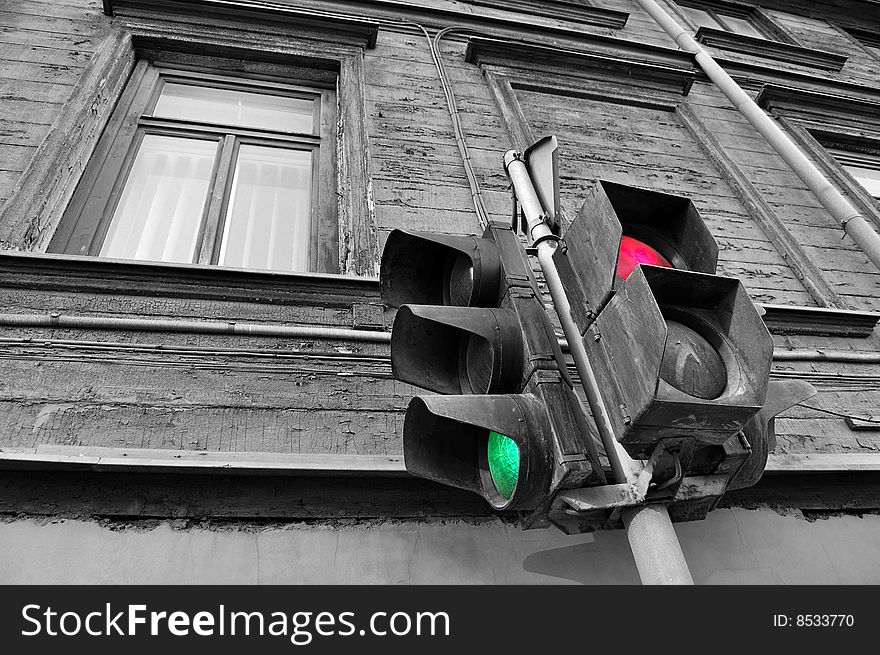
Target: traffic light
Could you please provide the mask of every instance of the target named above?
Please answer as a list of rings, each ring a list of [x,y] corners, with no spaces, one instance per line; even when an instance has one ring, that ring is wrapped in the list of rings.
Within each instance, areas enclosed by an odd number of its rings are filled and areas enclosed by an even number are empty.
[[[775,424],[775,417],[783,411],[811,397],[817,393],[815,388],[805,381],[799,380],[770,381],[766,402],[760,411],[744,426],[743,435],[750,447],[751,452],[748,458],[732,477],[726,490],[733,490],[753,486],[760,478],[764,470],[769,452],[776,447]]]
[[[604,482],[590,429],[573,392],[556,334],[540,299],[538,287],[523,246],[510,227],[491,225],[482,237],[445,235],[398,230],[391,231],[382,254],[379,285],[384,303],[397,309],[391,337],[392,372],[395,378],[442,395],[416,395],[409,404],[404,423],[403,447],[406,467],[411,474],[480,494],[493,508],[526,511],[529,522],[539,521],[557,490]]]
[[[615,436],[632,457],[646,460],[662,440],[667,452],[677,452],[683,469],[711,469],[707,462],[747,458],[748,448],[722,452],[764,406],[774,345],[758,311],[737,279],[715,276],[718,247],[693,204],[688,199],[596,180],[590,186],[577,218],[565,235],[565,245],[553,256],[572,306],[572,312],[603,393]]]

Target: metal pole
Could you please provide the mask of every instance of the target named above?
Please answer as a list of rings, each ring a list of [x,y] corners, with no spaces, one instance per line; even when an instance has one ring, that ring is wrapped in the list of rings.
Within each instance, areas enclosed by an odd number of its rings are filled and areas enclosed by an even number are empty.
[[[553,258],[559,240],[544,222],[545,216],[526,167],[515,151],[509,151],[504,157],[505,167],[526,218],[526,231],[538,251],[538,258],[572,355],[615,478],[621,483],[635,483],[642,466],[630,457],[615,438],[604,401],[577,327],[571,315],[570,306]],[[622,515],[632,553],[643,584],[694,584],[665,505],[642,505],[624,509]]]
[[[655,504],[626,508],[621,512],[630,545],[642,583],[646,585],[692,585],[693,581],[665,505]]]
[[[832,216],[840,222],[845,231],[880,270],[880,237],[855,207],[842,195],[775,122],[760,108],[692,37],[663,9],[653,0],[636,0],[637,4],[649,14],[667,33],[681,49],[694,55],[696,62],[718,88],[788,164]]]
[[[571,316],[571,309],[553,258],[557,244],[555,237],[542,240],[537,244],[538,258],[558,316],[579,375],[592,413],[615,478],[619,482],[635,482],[641,469],[641,465],[630,457],[615,438],[607,409],[602,399],[597,380],[588,359],[581,337]]]

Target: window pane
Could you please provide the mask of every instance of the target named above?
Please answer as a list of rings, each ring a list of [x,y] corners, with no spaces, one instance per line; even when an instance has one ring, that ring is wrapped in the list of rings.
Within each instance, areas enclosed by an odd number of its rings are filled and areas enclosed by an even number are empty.
[[[313,133],[313,117],[314,101],[310,99],[248,92],[239,90],[216,88],[172,82],[165,82],[153,114],[157,116],[243,127],[247,127],[297,133]]]
[[[689,7],[680,7],[698,27],[708,27],[716,29],[724,30],[724,27],[721,25],[705,11],[700,9]]]
[[[142,140],[101,250],[100,255],[105,257],[187,263],[193,262],[198,233],[206,199],[218,142],[148,134]]]
[[[874,197],[880,199],[880,165],[877,169],[851,165],[844,165],[845,170],[856,179],[857,182],[861,185]]]
[[[722,14],[722,19],[730,28],[733,33],[760,38],[767,38],[764,34],[757,29],[749,19]]]
[[[232,191],[229,199],[219,260],[220,265],[286,271],[307,271],[310,240],[310,207],[312,164],[312,151],[293,150],[243,144],[239,150],[234,172]]]

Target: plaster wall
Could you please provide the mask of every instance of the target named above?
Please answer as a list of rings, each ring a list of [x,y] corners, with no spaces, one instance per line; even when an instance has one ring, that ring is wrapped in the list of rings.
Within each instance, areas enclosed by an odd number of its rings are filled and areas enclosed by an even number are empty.
[[[75,520],[16,519],[0,524],[0,583],[9,584],[258,584],[634,584],[639,580],[623,530],[568,537],[555,530],[526,531],[492,518],[475,522],[461,521],[293,524],[275,527],[235,527],[187,526],[167,522],[146,526]],[[676,525],[679,537],[696,584],[880,584],[880,515],[840,516],[810,521],[799,515],[736,508],[713,511],[705,521]]]

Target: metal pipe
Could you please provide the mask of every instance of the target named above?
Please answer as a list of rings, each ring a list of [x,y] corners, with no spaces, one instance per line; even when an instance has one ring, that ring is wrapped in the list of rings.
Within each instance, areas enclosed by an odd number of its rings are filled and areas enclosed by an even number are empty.
[[[66,316],[56,312],[48,315],[0,314],[0,324],[24,327],[43,327],[87,329],[126,330],[226,334],[291,338],[304,338],[352,340],[390,343],[390,333],[382,331],[371,331],[337,328],[302,326],[289,326],[253,323],[206,321],[139,319],[111,317]]]
[[[615,438],[606,407],[580,335],[571,316],[570,306],[552,257],[559,243],[553,239],[545,239],[538,244],[538,255],[555,307],[564,331],[589,404],[615,477],[618,481],[635,484],[641,465],[630,457]],[[643,584],[670,584],[689,585],[693,582],[667,509],[661,504],[629,506],[621,512],[633,556]]]
[[[880,353],[866,352],[860,352],[813,350],[802,349],[794,350],[789,350],[775,349],[773,353],[773,361],[822,361],[844,363],[875,364],[880,364]]]
[[[526,220],[526,232],[531,243],[536,246],[539,261],[558,316],[596,424],[614,475],[618,482],[635,482],[641,467],[628,456],[616,439],[608,413],[600,393],[598,384],[576,326],[571,316],[571,308],[552,256],[558,245],[558,238],[552,232],[546,222],[546,214],[534,188],[528,169],[517,151],[511,150],[504,154],[504,166]]]
[[[570,351],[589,405],[616,480],[621,483],[627,482],[634,483],[642,467],[629,456],[616,439],[607,409],[601,396],[597,379],[588,359],[586,351],[574,321],[571,316],[571,309],[552,256],[558,245],[555,240],[545,239],[538,246],[538,258],[559,319],[568,342]]]
[[[526,167],[516,151],[509,151],[504,158],[505,167],[526,218],[527,233],[536,247],[539,261],[558,316],[564,332],[613,473],[618,482],[636,484],[642,465],[631,458],[617,441],[595,376],[579,333],[572,317],[570,305],[553,259],[553,254],[558,246],[558,240],[544,221],[545,215]],[[623,509],[622,514],[633,556],[644,584],[694,584],[665,505],[641,505]]]
[[[134,319],[111,317],[66,316],[59,313],[45,314],[7,314],[0,314],[0,325],[24,327],[152,331],[195,333],[230,334],[290,338],[307,338],[390,343],[389,332],[337,328],[275,325],[271,324],[209,321],[192,321],[168,319]],[[774,361],[819,361],[864,364],[880,364],[880,353],[808,349],[775,349],[773,355]],[[552,258],[556,245],[555,239],[545,238],[546,246],[538,246],[538,257],[550,285],[561,286]],[[571,336],[558,340],[562,349],[571,353],[579,373],[581,368],[577,358],[584,360],[584,371],[589,366],[582,347],[571,350],[569,343],[581,343],[575,326]],[[553,298],[565,332],[566,325],[573,326],[573,321],[563,320],[563,312],[570,318],[570,308],[564,291]]]
[[[510,150],[504,154],[504,168],[516,192],[516,199],[519,203],[527,222],[525,232],[534,246],[538,246],[545,239],[557,239],[546,224],[547,216],[534,188],[528,169],[521,158],[520,153],[514,150]]]
[[[693,580],[676,534],[671,523],[666,506],[661,504],[622,508],[621,513],[632,552],[642,583],[646,585],[693,585]]]
[[[636,0],[637,4],[651,16],[684,51],[693,54],[697,63],[710,79],[786,162],[810,190],[814,193],[821,204],[842,226],[844,230],[880,270],[880,237],[855,207],[844,197],[774,121],[737,84],[693,38],[688,31],[683,28],[662,8],[653,0]]]

